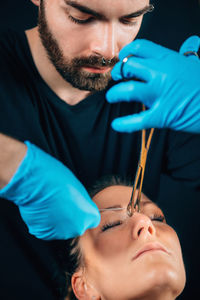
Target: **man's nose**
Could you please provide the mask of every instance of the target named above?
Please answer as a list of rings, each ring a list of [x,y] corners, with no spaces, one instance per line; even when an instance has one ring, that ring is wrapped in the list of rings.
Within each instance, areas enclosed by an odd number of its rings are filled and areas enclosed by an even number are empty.
[[[135,212],[131,218],[132,218],[132,237],[134,240],[141,239],[146,239],[151,236],[153,236],[156,234],[156,230],[150,218],[147,216],[141,213]]]
[[[118,55],[119,50],[118,47],[118,43],[117,38],[118,40],[116,24],[111,23],[107,23],[105,22],[98,27],[93,36],[92,40],[90,44],[90,51],[91,51],[93,55],[97,55],[103,57],[108,60],[112,59],[113,58]]]

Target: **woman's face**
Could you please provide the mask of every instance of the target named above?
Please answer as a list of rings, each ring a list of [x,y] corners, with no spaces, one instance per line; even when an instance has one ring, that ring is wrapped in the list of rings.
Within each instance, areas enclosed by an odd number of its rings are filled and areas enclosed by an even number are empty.
[[[85,262],[85,266],[84,273],[86,285],[91,286],[99,296],[99,299],[119,300],[132,299],[175,299],[183,290],[185,283],[185,273],[180,244],[176,232],[168,225],[167,225],[162,212],[157,206],[142,194],[141,209],[140,213],[135,212],[132,217],[128,217],[125,209],[121,211],[107,211],[101,212],[101,220],[100,224],[97,228],[88,230],[80,239],[80,246]],[[111,186],[96,194],[93,199],[99,209],[118,206],[126,207],[131,197],[132,188],[125,186]]]

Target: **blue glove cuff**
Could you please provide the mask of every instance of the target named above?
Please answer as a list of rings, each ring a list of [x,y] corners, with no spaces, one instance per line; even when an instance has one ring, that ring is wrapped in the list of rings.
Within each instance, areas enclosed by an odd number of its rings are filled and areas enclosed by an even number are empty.
[[[20,197],[20,205],[23,204],[23,199],[25,200],[27,197],[27,193],[21,188],[21,184],[26,178],[26,176],[29,176],[30,169],[34,160],[34,152],[32,148],[36,147],[28,141],[24,142],[27,146],[27,151],[25,156],[18,167],[15,173],[9,182],[4,188],[0,190],[0,195],[1,197],[12,201],[17,205],[18,205],[18,198],[17,196],[19,193]]]

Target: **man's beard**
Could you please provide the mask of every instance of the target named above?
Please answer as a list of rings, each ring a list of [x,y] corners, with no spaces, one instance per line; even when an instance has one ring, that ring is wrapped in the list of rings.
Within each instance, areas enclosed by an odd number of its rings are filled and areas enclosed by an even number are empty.
[[[45,13],[45,8],[44,1],[41,1],[39,14],[38,19],[38,29],[42,43],[45,49],[50,60],[58,72],[62,77],[65,81],[69,82],[72,86],[81,90],[92,91],[100,91],[105,89],[111,79],[110,71],[106,73],[102,74],[98,73],[90,73],[80,69],[83,67],[99,68],[106,67],[112,67],[118,62],[118,58],[114,58],[110,61],[105,59],[103,62],[103,57],[96,56],[84,57],[77,57],[71,60],[66,59],[56,40],[50,30],[47,23]]]

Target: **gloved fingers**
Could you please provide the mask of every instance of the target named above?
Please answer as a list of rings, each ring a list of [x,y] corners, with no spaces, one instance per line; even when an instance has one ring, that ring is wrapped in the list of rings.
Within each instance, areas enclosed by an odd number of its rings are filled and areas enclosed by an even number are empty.
[[[134,55],[138,57],[145,58],[157,58],[162,57],[166,53],[169,51],[173,51],[162,46],[147,40],[143,39],[137,39],[126,46],[120,51],[119,55],[119,59],[122,60],[129,55]]]
[[[121,72],[121,68],[122,62],[118,62],[113,68],[111,72],[112,79],[116,81],[124,79],[123,78]]]
[[[132,115],[115,119],[112,123],[111,125],[114,130],[120,132],[125,132],[129,133],[137,131],[144,129],[154,128],[153,119],[154,121],[154,119],[151,113],[151,110],[146,110],[148,111],[143,111],[137,114]]]
[[[136,78],[140,80],[148,82],[149,81],[152,79],[152,74],[151,70],[148,66],[148,61],[137,57],[130,57],[126,63],[120,62],[118,64],[114,70],[112,71],[112,75],[116,76],[115,77],[115,78],[119,78],[120,76],[127,79]]]
[[[183,55],[188,52],[190,51],[198,53],[197,52],[199,51],[200,47],[200,37],[196,36],[192,36],[190,37],[184,42],[180,48],[179,53]],[[198,57],[194,55],[191,54],[190,57],[198,59]]]
[[[125,78],[129,79],[134,78],[136,78],[140,80],[148,82],[149,81],[152,79],[152,72],[150,68],[149,66],[148,68],[149,61],[136,57],[129,57],[127,62],[126,63],[120,62],[117,63],[113,69],[111,73],[112,77],[115,81],[124,79]]]
[[[145,104],[145,106],[150,107],[151,105],[151,99],[153,98],[150,94],[148,86],[144,83],[131,80],[132,81],[122,82],[114,86],[109,90],[108,91],[106,95],[107,100],[109,103],[126,102],[136,101],[137,102],[141,102]]]

